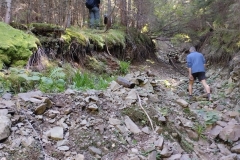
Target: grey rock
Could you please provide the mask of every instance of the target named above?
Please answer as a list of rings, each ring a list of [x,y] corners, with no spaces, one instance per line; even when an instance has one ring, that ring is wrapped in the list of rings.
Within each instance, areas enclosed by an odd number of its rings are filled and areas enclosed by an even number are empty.
[[[58,150],[63,151],[68,151],[69,149],[69,147],[67,146],[61,146],[57,148]]]
[[[158,140],[154,142],[154,144],[157,148],[161,150],[163,148],[164,138],[161,136],[159,136]]]
[[[147,134],[151,134],[150,133],[149,127],[144,127],[143,129],[142,127],[142,132],[143,132]]]
[[[83,156],[85,155],[79,154],[78,153],[75,157],[75,160],[84,160],[85,157]]]
[[[31,98],[36,97],[41,97],[43,95],[41,91],[33,91],[31,92],[23,93],[19,93],[18,96],[25,101],[29,101]]]
[[[5,139],[9,137],[11,133],[10,131],[11,127],[11,123],[12,124],[10,119],[6,116],[4,116],[0,115],[0,140],[1,140]]]
[[[11,100],[12,96],[12,94],[8,93],[6,93],[1,97],[6,100]]]
[[[0,116],[7,116],[8,112],[8,109],[0,109]]]
[[[103,152],[99,149],[95,147],[91,146],[90,148],[89,146],[89,150],[91,153],[101,155],[102,153]]]
[[[210,135],[212,138],[216,138],[223,129],[221,126],[217,125],[210,131]]]
[[[182,99],[178,99],[177,98],[176,103],[185,108],[188,107],[189,103]]]
[[[217,144],[218,148],[219,148],[221,153],[226,156],[231,154],[231,152],[226,148],[224,144]]]
[[[70,142],[67,140],[60,140],[62,141],[58,141],[56,145],[58,146],[56,147],[64,146],[68,144]]]
[[[237,153],[240,154],[240,144],[237,145],[231,148],[231,150],[233,153]]]
[[[236,160],[237,156],[237,154],[231,154],[227,156],[223,156],[218,160]]]
[[[163,158],[167,158],[171,156],[173,152],[172,148],[166,144],[165,143],[163,149],[160,153],[160,154]]]
[[[92,103],[93,104],[89,104],[88,109],[92,111],[97,111],[98,110],[98,106],[96,104]]]
[[[47,104],[45,103],[41,104],[39,106],[35,107],[34,114],[39,115],[43,114],[46,110],[47,108]]]
[[[141,132],[141,131],[135,123],[127,116],[125,116],[125,123],[127,127],[132,133],[136,134]]]
[[[46,132],[46,135],[52,139],[57,140],[62,140],[64,135],[63,134],[63,128],[61,127],[55,127]]]
[[[135,89],[134,89],[130,90],[130,91],[125,99],[128,100],[137,100],[137,94]]]
[[[192,160],[192,157],[191,159],[189,154],[183,154],[181,158],[179,159],[182,160]]]
[[[121,121],[117,119],[111,118],[109,118],[109,124],[114,125],[120,125],[121,123]]]
[[[162,160],[179,160],[180,159],[182,155],[180,154],[175,154],[173,156],[172,154],[169,158],[165,158]]]
[[[225,141],[230,141],[234,142],[238,140],[240,137],[240,125],[238,124],[236,124],[228,123],[228,125],[222,129],[222,130],[219,135],[220,138]]]
[[[148,156],[148,160],[156,160],[157,154],[157,153],[158,152],[155,151],[151,152]]]
[[[110,84],[109,88],[113,91],[115,91],[120,88],[121,88],[121,84],[120,86],[116,81],[112,81]]]

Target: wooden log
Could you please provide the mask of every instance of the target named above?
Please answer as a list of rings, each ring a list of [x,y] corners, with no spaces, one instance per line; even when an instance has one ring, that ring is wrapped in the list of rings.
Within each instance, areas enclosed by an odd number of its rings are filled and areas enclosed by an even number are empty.
[[[134,88],[135,87],[135,83],[131,82],[124,78],[119,76],[116,81],[117,83],[127,88]]]

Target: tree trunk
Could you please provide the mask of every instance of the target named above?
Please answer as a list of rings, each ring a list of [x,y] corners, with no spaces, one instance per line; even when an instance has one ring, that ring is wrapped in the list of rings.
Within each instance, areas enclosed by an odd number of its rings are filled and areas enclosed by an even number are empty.
[[[10,23],[11,15],[11,0],[6,0],[7,6],[5,17],[5,23],[9,24]]]

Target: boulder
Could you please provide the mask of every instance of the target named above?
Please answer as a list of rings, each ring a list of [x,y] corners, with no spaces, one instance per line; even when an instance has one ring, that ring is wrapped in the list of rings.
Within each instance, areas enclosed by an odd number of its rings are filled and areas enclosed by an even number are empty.
[[[0,115],[0,141],[5,139],[9,137],[11,132],[10,133],[11,124],[11,120],[6,116]]]

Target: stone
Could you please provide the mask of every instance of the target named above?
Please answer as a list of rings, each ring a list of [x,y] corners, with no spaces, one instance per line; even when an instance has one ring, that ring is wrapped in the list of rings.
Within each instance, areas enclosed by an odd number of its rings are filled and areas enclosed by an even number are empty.
[[[231,154],[231,152],[226,148],[224,144],[217,144],[218,147],[221,153],[226,156]]]
[[[10,128],[11,130],[11,124],[12,126],[11,120],[6,116],[0,115],[0,141],[5,139],[9,137],[11,133]]]
[[[6,93],[1,97],[6,100],[11,100],[12,96],[12,94],[8,93]]]
[[[190,129],[186,129],[186,131],[188,135],[189,138],[196,141],[197,140],[199,139],[199,135],[197,133]]]
[[[222,129],[223,130],[219,133],[219,137],[223,140],[226,141],[230,141],[234,142],[238,140],[240,137],[240,125],[238,124],[228,123],[228,125]]]
[[[149,94],[148,97],[148,101],[151,102],[155,102],[153,103],[158,102],[161,100],[157,97],[159,96],[155,94]]]
[[[191,160],[190,155],[188,154],[183,154],[181,158],[179,159],[182,160]]]
[[[0,116],[7,116],[8,112],[8,109],[0,109]]]
[[[130,91],[125,99],[128,100],[137,100],[137,94],[135,89],[134,89],[130,90]]]
[[[178,99],[177,98],[176,103],[185,108],[188,107],[189,103],[187,102],[183,99]]]
[[[227,123],[223,121],[217,121],[216,124],[222,127],[228,126],[227,125]]]
[[[89,146],[89,150],[91,153],[101,155],[102,153],[103,152],[99,149],[95,147],[91,146],[90,148]]]
[[[109,89],[110,87],[111,91],[115,91],[119,89],[120,87],[121,89],[121,85],[119,85],[116,81],[112,81],[110,84]]]
[[[25,101],[30,101],[31,98],[36,97],[40,97],[44,94],[40,91],[33,91],[31,92],[23,93],[19,93],[18,96]]]
[[[161,152],[160,153],[161,157],[166,158],[167,158],[171,156],[173,152],[172,148],[166,144],[164,144],[164,146]]]
[[[239,112],[237,111],[229,111],[228,114],[231,118],[235,118],[235,117],[239,116]]]
[[[35,139],[33,137],[29,137],[27,138],[22,138],[22,145],[26,147],[28,147],[32,145],[34,143]]]
[[[42,103],[44,104],[41,104],[36,107],[35,106],[34,114],[39,115],[43,114],[45,112],[47,108],[47,104],[46,103]]]
[[[67,140],[60,140],[62,141],[58,141],[56,145],[57,145],[57,147],[63,146],[68,144],[70,142]]]
[[[163,160],[178,160],[183,156],[180,154],[176,154],[172,155],[168,158],[164,158]]]
[[[132,133],[137,134],[141,132],[141,131],[135,123],[127,116],[125,116],[125,123],[127,127]]]
[[[84,160],[85,157],[83,156],[85,155],[79,154],[78,153],[75,157],[75,160]]]
[[[211,137],[215,139],[223,129],[221,126],[217,125],[209,132],[211,133],[209,133]]]
[[[95,104],[89,104],[88,109],[92,111],[97,111],[98,110],[98,106]]]
[[[121,123],[121,121],[117,119],[111,118],[109,118],[109,124],[114,125],[120,125]]]
[[[143,129],[142,127],[142,132],[143,132],[147,134],[151,134],[150,133],[149,127],[144,127]]]
[[[69,149],[69,147],[67,146],[61,146],[57,148],[58,150],[63,151],[68,151]]]
[[[159,136],[158,141],[157,139],[154,143],[155,147],[156,147],[161,150],[163,148],[164,138],[161,136]]]
[[[75,93],[75,91],[71,89],[67,89],[64,93],[64,94],[69,95],[74,95]]]
[[[158,126],[156,126],[155,131],[156,133],[161,134],[162,134],[163,130],[163,128]]]
[[[66,108],[68,109],[64,110],[64,115],[68,115],[69,114],[72,112],[72,108]]]
[[[157,154],[157,153],[158,152],[154,151],[149,154],[147,159],[150,160],[156,160]]]
[[[53,128],[48,131],[47,130],[47,134],[46,132],[47,136],[51,138],[51,139],[58,140],[62,140],[64,135],[63,134],[63,128],[61,127],[55,127]]]
[[[231,154],[227,156],[223,156],[218,160],[236,160],[237,156],[237,154]]]
[[[234,153],[240,154],[240,144],[237,145],[231,148],[231,151]]]

